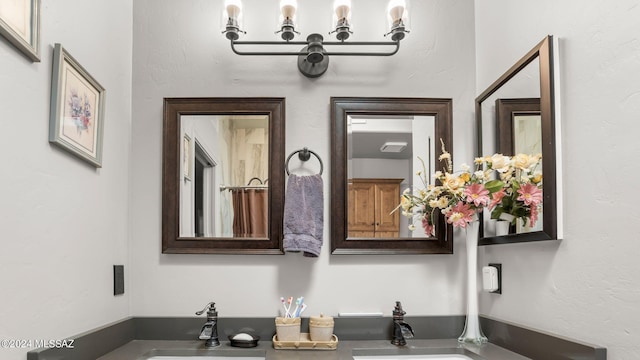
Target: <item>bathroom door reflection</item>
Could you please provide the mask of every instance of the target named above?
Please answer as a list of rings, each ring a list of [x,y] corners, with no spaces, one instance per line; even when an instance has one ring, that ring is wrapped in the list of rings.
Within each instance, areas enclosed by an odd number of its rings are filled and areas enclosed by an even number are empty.
[[[180,237],[207,237],[267,239],[268,229],[268,152],[269,146],[268,115],[193,115],[180,117],[183,145],[181,157],[183,178],[180,182]]]

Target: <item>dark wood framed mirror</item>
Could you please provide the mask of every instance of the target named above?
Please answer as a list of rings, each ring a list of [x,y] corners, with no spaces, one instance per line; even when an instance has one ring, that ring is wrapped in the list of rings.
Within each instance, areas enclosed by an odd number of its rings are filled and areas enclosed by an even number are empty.
[[[285,98],[164,98],[162,200],[162,253],[283,254],[282,243],[282,233],[284,198]]]
[[[488,245],[561,239],[561,188],[559,178],[560,167],[559,150],[559,124],[556,120],[554,58],[554,42],[552,36],[547,36],[475,99],[476,119],[478,134],[477,156],[483,156],[498,153],[513,155],[517,153],[542,153],[542,183],[543,201],[539,220],[536,226],[512,225],[507,235],[495,235],[495,220],[491,220],[489,209],[485,210],[481,217],[479,245]]]
[[[450,152],[453,147],[452,124],[452,99],[415,98],[336,97],[331,97],[331,254],[453,254],[453,232],[442,216],[437,219],[435,237],[426,237],[419,224],[415,224],[415,230],[409,230],[410,219],[400,214],[400,210],[390,213],[400,202],[400,195],[404,189],[423,185],[414,178],[417,171],[435,172],[435,167],[440,167],[438,159],[441,154],[440,138]],[[419,161],[418,157],[425,159],[425,170]]]

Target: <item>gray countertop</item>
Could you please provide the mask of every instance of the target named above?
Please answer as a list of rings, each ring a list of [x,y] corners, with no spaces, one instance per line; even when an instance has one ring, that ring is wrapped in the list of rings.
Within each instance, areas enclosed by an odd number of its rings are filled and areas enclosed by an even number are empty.
[[[257,347],[248,349],[231,347],[228,341],[221,341],[221,346],[211,350],[205,349],[204,341],[134,340],[97,359],[99,360],[143,360],[152,356],[204,356],[266,356],[266,360],[292,360],[296,359],[331,360],[352,360],[354,355],[391,355],[417,355],[445,353],[461,353],[477,360],[527,360],[527,358],[490,343],[479,346],[471,344],[460,344],[454,339],[409,339],[406,346],[396,347],[387,340],[365,340],[339,341],[336,350],[277,350],[273,348],[271,341],[260,341]]]

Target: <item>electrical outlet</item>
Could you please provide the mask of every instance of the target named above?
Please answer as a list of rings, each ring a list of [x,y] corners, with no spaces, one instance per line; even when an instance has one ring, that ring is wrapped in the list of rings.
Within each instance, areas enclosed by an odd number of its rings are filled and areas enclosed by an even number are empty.
[[[113,266],[114,278],[114,296],[124,294],[124,265],[115,265]]]
[[[488,265],[496,268],[497,270],[497,274],[498,288],[494,291],[491,292],[493,293],[502,294],[502,265],[497,263],[489,263]]]

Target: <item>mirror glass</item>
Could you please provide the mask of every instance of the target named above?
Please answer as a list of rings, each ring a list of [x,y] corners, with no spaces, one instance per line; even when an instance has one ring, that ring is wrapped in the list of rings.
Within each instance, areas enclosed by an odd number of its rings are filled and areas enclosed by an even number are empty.
[[[521,153],[529,155],[542,154],[542,160],[534,171],[542,178],[543,203],[538,209],[538,220],[533,224],[518,218],[510,226],[506,234],[497,234],[496,219],[491,219],[491,210],[484,209],[480,245],[558,239],[558,207],[557,196],[558,190],[555,128],[556,130],[554,99],[552,38],[548,37],[536,46],[476,99],[476,112],[479,137],[478,146],[478,157],[499,153],[511,156]]]
[[[165,100],[163,159],[163,253],[283,253],[281,240],[284,184],[284,98],[170,98]]]
[[[348,153],[347,157],[348,195],[348,235],[349,239],[364,238],[423,238],[427,237],[422,227],[411,219],[394,210],[398,205],[401,193],[407,189],[412,190],[414,185],[424,187],[421,177],[415,174],[420,171],[434,172],[435,116],[409,115],[410,116],[354,115],[347,117]]]
[[[180,237],[225,237],[267,239],[268,225],[268,165],[269,120],[267,115],[185,115],[180,117],[180,121],[183,144],[181,151],[183,178],[181,183],[180,222]]]
[[[331,98],[332,131],[331,213],[332,254],[400,254],[423,253],[453,253],[452,232],[441,217],[436,222],[436,237],[427,237],[419,224],[412,224],[413,220],[402,215],[400,210],[394,211],[400,202],[400,195],[405,189],[424,188],[417,171],[434,173],[434,165],[441,152],[440,138],[452,149],[451,122],[451,99],[402,98]]]

